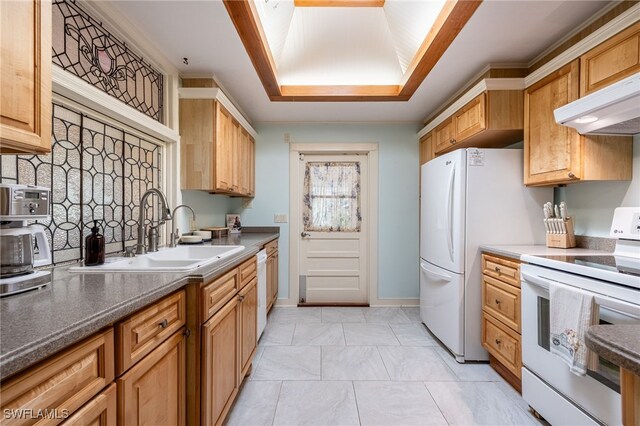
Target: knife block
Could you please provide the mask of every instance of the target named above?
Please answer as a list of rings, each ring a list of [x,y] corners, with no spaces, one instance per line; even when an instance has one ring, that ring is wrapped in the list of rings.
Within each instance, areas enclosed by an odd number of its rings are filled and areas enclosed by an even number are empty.
[[[552,248],[564,248],[562,249],[572,248],[576,247],[576,241],[574,232],[573,219],[570,217],[564,222],[567,232],[566,234],[546,233],[546,243],[547,247]]]

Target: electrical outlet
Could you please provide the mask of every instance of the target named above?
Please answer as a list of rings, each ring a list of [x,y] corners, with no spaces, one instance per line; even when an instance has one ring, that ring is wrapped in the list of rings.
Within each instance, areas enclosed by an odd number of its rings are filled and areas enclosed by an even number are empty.
[[[274,223],[286,223],[288,222],[287,215],[288,214],[275,214],[274,217]]]

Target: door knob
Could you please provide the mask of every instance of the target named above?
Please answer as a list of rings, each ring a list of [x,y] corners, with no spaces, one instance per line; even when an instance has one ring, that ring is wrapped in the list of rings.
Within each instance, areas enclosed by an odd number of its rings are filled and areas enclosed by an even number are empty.
[[[301,232],[301,237],[304,238],[310,236],[310,234],[306,232]]]

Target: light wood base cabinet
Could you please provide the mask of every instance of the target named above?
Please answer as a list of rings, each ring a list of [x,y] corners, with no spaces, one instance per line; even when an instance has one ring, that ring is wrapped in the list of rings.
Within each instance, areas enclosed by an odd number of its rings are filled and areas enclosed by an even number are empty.
[[[579,85],[579,60],[575,60],[525,90],[524,99],[525,128],[524,137],[524,184],[536,186],[564,184],[582,181],[605,180],[630,180],[632,172],[632,137],[620,136],[585,136],[578,134],[576,130],[556,123],[553,110],[578,99]]]
[[[51,27],[52,15],[50,0],[25,0],[21,1],[0,1],[0,49],[2,53],[0,72],[0,154],[39,154],[51,152],[51,65],[52,61],[51,44],[52,31]]]
[[[520,263],[514,260],[488,254],[482,254],[482,313],[482,345],[490,353],[490,365],[517,390],[521,391],[521,368],[522,364],[521,345],[521,316]]]
[[[113,330],[109,329],[71,347],[9,380],[3,381],[1,393],[1,408],[3,413],[7,410],[32,410],[36,413],[40,410],[56,410],[60,417],[64,413],[73,414],[114,380],[114,343]],[[33,420],[22,418],[9,418],[5,416],[0,422],[2,424],[34,424]],[[60,418],[50,420],[49,424],[58,424],[64,419]]]
[[[117,399],[116,384],[112,383],[110,386],[94,398],[66,421],[64,422],[64,426],[117,426]]]
[[[239,292],[240,328],[240,366],[241,370],[240,375],[240,383],[250,370],[253,357],[255,353],[257,341],[257,309],[258,305],[257,284],[257,277],[255,277]]]
[[[278,294],[278,241],[272,241],[265,246],[267,253],[267,262],[266,266],[267,272],[267,311],[269,311],[276,301]]]
[[[238,329],[240,320],[239,315],[238,298],[233,298],[208,321],[203,326],[202,336],[203,340],[202,371],[202,412],[201,425],[208,426],[222,424],[234,400],[239,388],[239,354],[240,346]]]
[[[134,366],[116,381],[118,389],[118,423],[124,425],[146,425],[150,426],[161,425],[171,425],[184,426],[186,417],[185,394],[186,361],[185,340],[182,328],[170,337]]]

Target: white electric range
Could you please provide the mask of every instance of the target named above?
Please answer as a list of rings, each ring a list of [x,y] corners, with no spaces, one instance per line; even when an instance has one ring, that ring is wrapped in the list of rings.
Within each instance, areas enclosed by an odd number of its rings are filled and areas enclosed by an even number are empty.
[[[579,288],[594,294],[599,310],[601,324],[637,324],[640,328],[640,207],[616,209],[610,235],[617,239],[615,252],[611,255],[557,256],[522,256],[521,278],[522,284],[522,395],[529,405],[553,425],[574,424],[621,424],[620,377],[619,368],[604,359],[600,359],[599,366],[587,372],[587,376],[578,376],[570,372],[566,364],[549,352],[550,327],[549,308],[549,283],[556,282]]]

